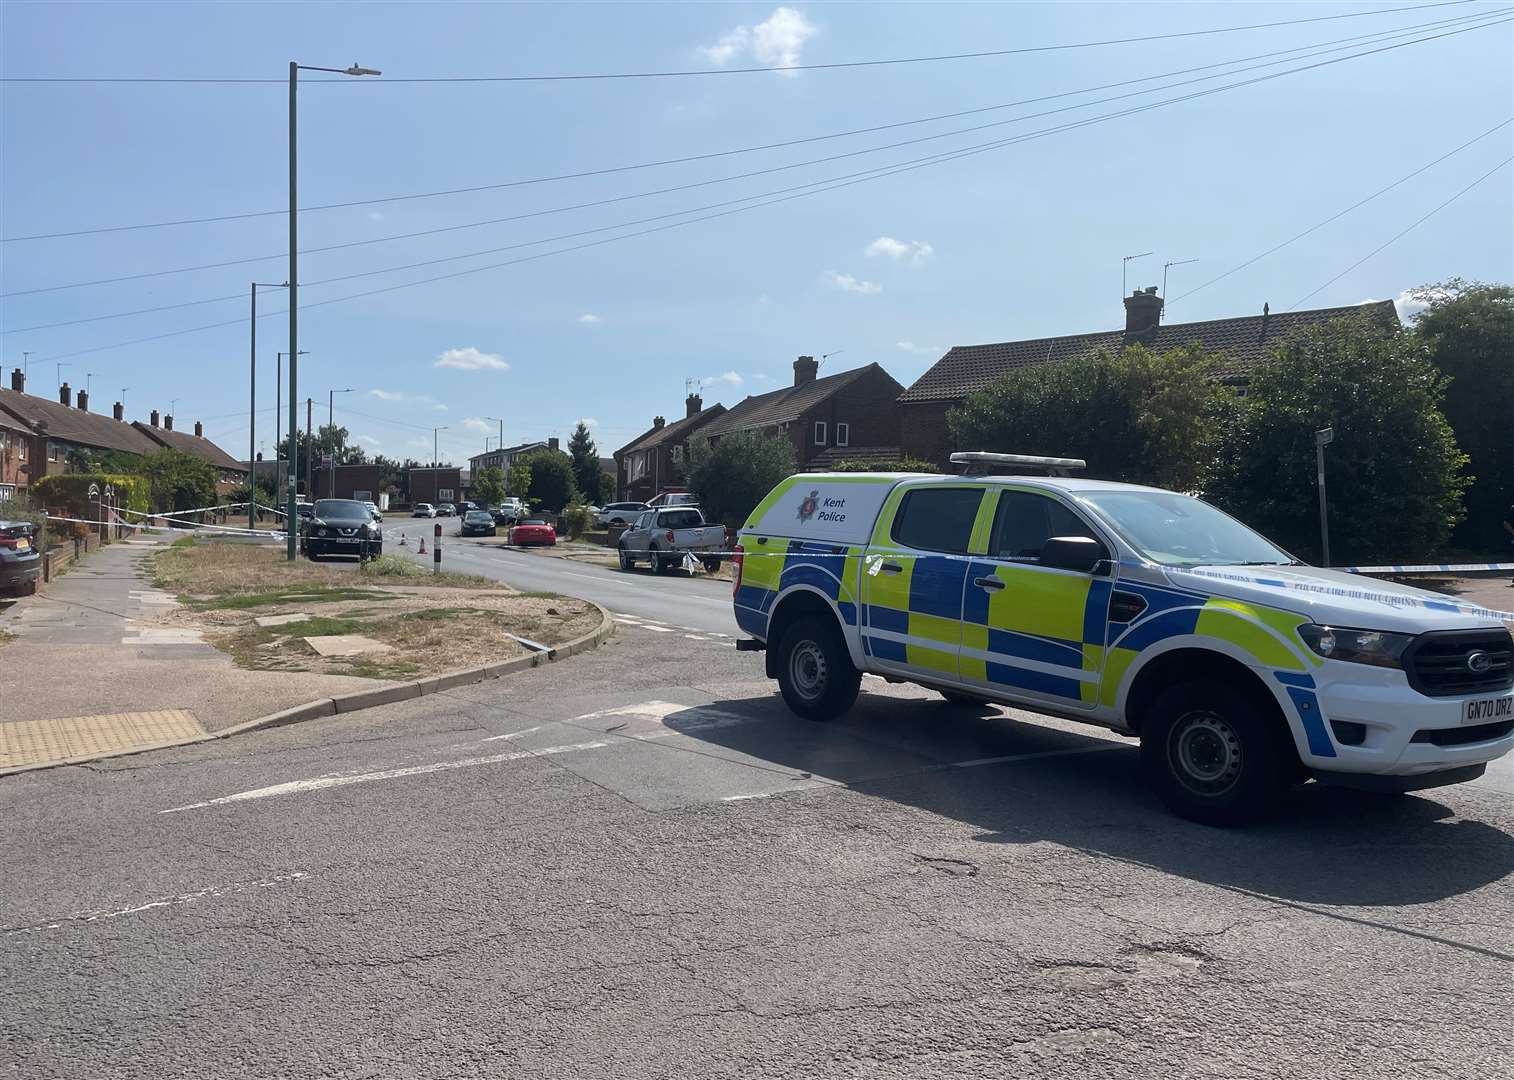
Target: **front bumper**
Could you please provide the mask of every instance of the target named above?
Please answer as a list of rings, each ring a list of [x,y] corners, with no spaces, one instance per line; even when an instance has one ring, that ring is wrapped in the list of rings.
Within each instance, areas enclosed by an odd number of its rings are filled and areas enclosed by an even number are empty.
[[[1411,688],[1404,671],[1329,660],[1314,672],[1318,705],[1335,756],[1309,753],[1307,745],[1300,746],[1305,765],[1318,772],[1379,775],[1386,777],[1418,777],[1485,764],[1514,750],[1514,730],[1506,724],[1463,723],[1467,703],[1514,694],[1514,690],[1492,691],[1452,697],[1430,697]],[[1341,722],[1360,725],[1365,734],[1358,746],[1342,742],[1335,725]]]

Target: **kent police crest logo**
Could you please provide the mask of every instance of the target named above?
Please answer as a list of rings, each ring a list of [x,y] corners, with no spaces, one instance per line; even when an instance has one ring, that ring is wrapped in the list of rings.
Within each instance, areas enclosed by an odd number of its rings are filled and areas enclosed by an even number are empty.
[[[802,501],[798,509],[798,520],[802,523],[808,523],[816,512],[819,504],[819,491],[815,489]]]

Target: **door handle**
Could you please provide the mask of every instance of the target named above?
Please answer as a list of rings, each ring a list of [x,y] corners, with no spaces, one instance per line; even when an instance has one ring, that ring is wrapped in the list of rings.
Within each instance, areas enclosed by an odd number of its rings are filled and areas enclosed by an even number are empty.
[[[889,574],[897,574],[903,572],[903,567],[901,564],[889,562],[883,562],[880,567],[881,572]]]
[[[975,578],[973,583],[977,586],[984,589],[994,591],[1002,590],[1005,586],[1004,582],[996,577],[989,576]]]

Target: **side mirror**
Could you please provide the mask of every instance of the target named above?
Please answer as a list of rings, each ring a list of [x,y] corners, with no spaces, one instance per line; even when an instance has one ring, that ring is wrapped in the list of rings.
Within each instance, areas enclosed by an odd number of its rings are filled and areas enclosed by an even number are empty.
[[[1052,537],[1044,542],[1039,559],[1041,565],[1054,568],[1091,574],[1107,556],[1102,544],[1095,539],[1077,536]]]

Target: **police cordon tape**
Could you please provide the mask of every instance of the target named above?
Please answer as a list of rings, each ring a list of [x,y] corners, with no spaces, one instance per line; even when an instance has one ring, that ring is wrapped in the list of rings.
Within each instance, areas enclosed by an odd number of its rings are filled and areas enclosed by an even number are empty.
[[[282,530],[251,530],[231,526],[209,525],[199,525],[193,528],[186,528],[145,524],[135,524],[118,520],[108,521],[89,519],[80,519],[64,516],[44,515],[45,520],[98,526],[102,525],[139,531],[169,532],[195,534],[220,533],[248,535],[284,539],[288,534]],[[180,520],[171,518],[162,518],[166,520]],[[150,515],[156,517],[164,517],[161,515]]]
[[[1430,564],[1378,566],[1358,566],[1333,568],[1349,573],[1360,574],[1413,574],[1450,572],[1455,573],[1499,571],[1503,572],[1514,571],[1514,562],[1498,563]]]

